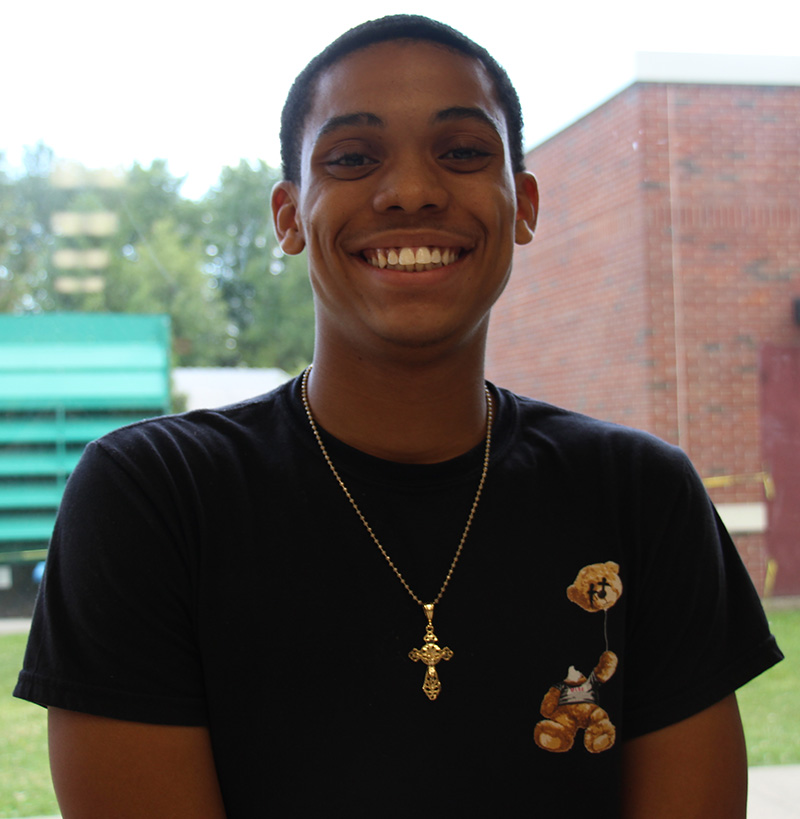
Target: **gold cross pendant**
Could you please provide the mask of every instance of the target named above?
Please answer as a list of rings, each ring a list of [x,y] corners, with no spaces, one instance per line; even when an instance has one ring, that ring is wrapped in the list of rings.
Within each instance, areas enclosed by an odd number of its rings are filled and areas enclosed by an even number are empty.
[[[422,661],[427,667],[425,677],[422,688],[427,697],[432,701],[437,698],[441,690],[441,685],[436,668],[437,664],[442,660],[450,660],[454,654],[449,647],[439,647],[432,623],[434,604],[424,604],[424,609],[428,620],[423,647],[419,649],[412,649],[409,653],[409,658],[413,661]]]

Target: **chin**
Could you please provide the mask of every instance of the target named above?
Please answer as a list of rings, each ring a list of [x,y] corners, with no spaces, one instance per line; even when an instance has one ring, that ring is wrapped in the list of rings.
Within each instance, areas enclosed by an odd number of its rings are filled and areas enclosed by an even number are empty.
[[[435,327],[422,327],[410,328],[406,322],[402,328],[383,328],[376,333],[378,338],[385,346],[408,351],[437,351],[445,352],[468,345],[483,337],[479,331],[480,327],[472,328],[468,333],[461,328],[441,326]]]

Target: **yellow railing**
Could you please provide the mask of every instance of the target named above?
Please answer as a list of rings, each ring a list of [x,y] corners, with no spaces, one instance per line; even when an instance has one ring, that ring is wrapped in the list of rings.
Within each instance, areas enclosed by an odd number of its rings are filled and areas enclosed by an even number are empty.
[[[703,483],[707,489],[726,487],[747,483],[758,482],[763,485],[765,496],[767,500],[772,500],[775,495],[775,487],[774,482],[770,473],[762,471],[761,472],[730,475],[714,476],[703,478]]]

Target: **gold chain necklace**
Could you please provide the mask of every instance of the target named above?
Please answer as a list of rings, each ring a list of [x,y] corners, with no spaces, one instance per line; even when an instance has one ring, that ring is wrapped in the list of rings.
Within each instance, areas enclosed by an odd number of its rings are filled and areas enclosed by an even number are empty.
[[[413,661],[421,661],[427,666],[422,689],[431,701],[437,698],[442,688],[435,666],[442,660],[450,660],[454,653],[448,646],[440,647],[433,629],[434,606],[439,603],[451,579],[471,526],[484,486],[488,470],[493,420],[493,406],[490,391],[485,387],[487,414],[486,437],[482,471],[474,499],[459,544],[439,592],[432,602],[426,604],[415,594],[378,539],[335,467],[322,440],[312,414],[308,397],[308,379],[311,369],[311,365],[304,371],[301,381],[301,391],[303,404],[312,431],[324,458],[339,486],[342,490],[371,538],[400,582],[415,602],[423,608],[427,621],[423,647],[409,651],[409,658]]]

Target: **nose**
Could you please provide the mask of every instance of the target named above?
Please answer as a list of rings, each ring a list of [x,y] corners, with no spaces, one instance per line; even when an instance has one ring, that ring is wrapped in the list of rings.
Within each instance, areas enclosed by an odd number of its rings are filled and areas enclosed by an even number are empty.
[[[432,211],[442,210],[448,202],[448,193],[440,175],[442,171],[432,162],[425,157],[418,154],[411,154],[402,159],[398,159],[385,167],[380,175],[380,183],[374,195],[374,206],[377,212],[398,211],[413,213],[425,210]]]

